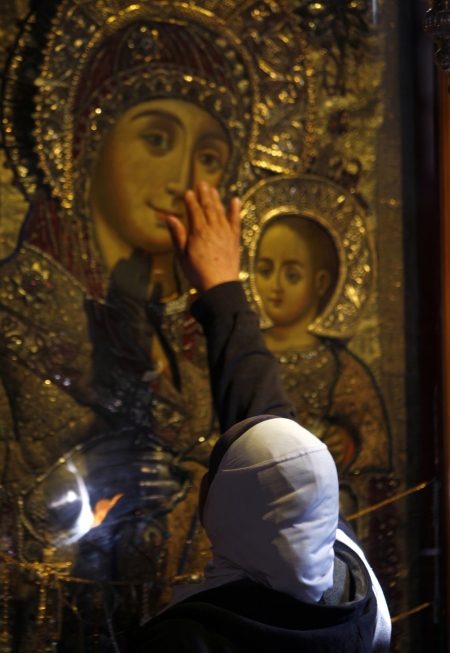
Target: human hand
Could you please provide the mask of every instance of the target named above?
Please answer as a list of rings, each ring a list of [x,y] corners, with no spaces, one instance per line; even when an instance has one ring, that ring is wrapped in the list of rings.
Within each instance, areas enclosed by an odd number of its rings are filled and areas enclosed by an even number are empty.
[[[204,181],[197,185],[196,192],[189,190],[184,195],[188,216],[187,230],[176,216],[168,216],[166,220],[182,270],[190,284],[202,292],[222,283],[238,280],[240,263],[240,215],[241,201],[236,197],[231,200],[228,218],[217,189],[211,187]]]

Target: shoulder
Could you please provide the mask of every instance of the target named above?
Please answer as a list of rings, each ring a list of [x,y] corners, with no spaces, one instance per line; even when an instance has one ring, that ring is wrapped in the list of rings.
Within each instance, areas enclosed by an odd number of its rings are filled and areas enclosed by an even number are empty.
[[[327,345],[333,352],[339,363],[341,370],[341,374],[347,375],[356,374],[361,378],[366,379],[373,383],[373,376],[371,371],[367,365],[355,354],[344,345],[337,341],[328,341]]]
[[[86,330],[86,321],[84,310],[87,293],[74,277],[49,256],[33,246],[24,245],[14,257],[0,263],[0,312],[11,315],[24,322],[46,330],[54,330],[57,325],[69,333],[74,333]]]
[[[22,299],[27,298],[30,302],[37,301],[58,292],[64,287],[67,296],[76,299],[86,298],[88,294],[85,288],[77,281],[75,277],[50,256],[32,245],[24,244],[13,257],[0,261],[0,277],[3,283],[7,284],[8,294],[14,297],[18,296]]]
[[[262,650],[281,650],[285,653],[297,653],[300,649],[304,653],[356,653],[361,650],[369,650],[372,639],[376,608],[371,590],[360,600],[341,605],[328,605],[320,603],[306,603],[250,580],[245,579],[198,593],[168,609],[145,626],[138,635],[139,645],[133,649],[138,653],[173,650],[212,653],[232,653],[237,652],[256,653]],[[197,647],[187,648],[187,641],[194,642]]]
[[[383,591],[375,574],[370,566],[360,545],[356,537],[348,523],[340,517],[337,532],[335,548],[336,555],[344,559],[346,563],[350,566],[354,578],[363,577],[369,582],[371,592],[374,598],[373,604],[375,608],[372,626],[373,638],[373,644],[372,649],[373,653],[388,653],[390,643],[392,626],[389,611]]]
[[[162,618],[156,618],[131,635],[131,649],[136,653],[166,653],[173,651],[179,653],[242,653],[242,649],[237,647],[225,637],[218,635],[212,628],[212,624],[208,627],[198,619],[198,615],[192,614],[179,615],[175,614],[167,614]]]

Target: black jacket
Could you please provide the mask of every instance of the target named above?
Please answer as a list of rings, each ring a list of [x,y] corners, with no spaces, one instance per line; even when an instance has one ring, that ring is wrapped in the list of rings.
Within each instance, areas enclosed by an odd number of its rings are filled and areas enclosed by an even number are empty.
[[[336,541],[334,583],[319,603],[307,603],[259,584],[249,579],[232,582],[213,589],[199,592],[165,610],[134,634],[130,650],[134,653],[329,653],[371,653],[377,614],[377,602],[367,568],[361,557],[344,543]],[[203,327],[207,340],[212,392],[222,432],[245,418],[266,414],[293,419],[296,411],[282,390],[277,360],[267,349],[259,329],[259,319],[250,309],[240,282],[230,282],[213,288],[202,295],[192,308],[193,315]],[[351,527],[341,514],[338,527],[357,544],[357,539]]]
[[[139,631],[131,649],[136,653],[240,653],[367,653],[371,651],[377,608],[377,603],[367,571],[350,549],[338,541],[335,546],[336,560],[339,559],[349,572],[343,583],[337,579],[332,589],[327,592],[320,603],[306,603],[247,579],[234,582],[196,594],[166,610]]]

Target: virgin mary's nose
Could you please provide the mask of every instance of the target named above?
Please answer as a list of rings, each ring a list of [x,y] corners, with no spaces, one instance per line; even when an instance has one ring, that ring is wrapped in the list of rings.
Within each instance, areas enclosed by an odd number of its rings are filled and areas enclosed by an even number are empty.
[[[182,156],[178,166],[174,166],[173,174],[171,176],[166,185],[166,191],[177,199],[181,199],[186,191],[192,187],[192,179],[193,175],[192,166],[192,153],[185,150]]]

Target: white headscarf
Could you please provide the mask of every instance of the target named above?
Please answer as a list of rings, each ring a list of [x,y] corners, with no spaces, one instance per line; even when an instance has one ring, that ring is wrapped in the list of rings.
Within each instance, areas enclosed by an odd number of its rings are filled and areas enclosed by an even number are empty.
[[[317,602],[333,584],[334,548],[338,518],[338,482],[335,464],[326,446],[313,435],[293,421],[281,418],[272,418],[253,425],[229,446],[221,461],[210,488],[204,511],[203,524],[212,545],[213,560],[205,566],[205,581],[198,585],[176,589],[170,606],[198,592],[240,579],[249,578],[261,584],[305,601]]]

